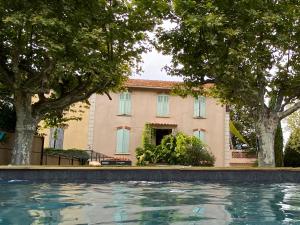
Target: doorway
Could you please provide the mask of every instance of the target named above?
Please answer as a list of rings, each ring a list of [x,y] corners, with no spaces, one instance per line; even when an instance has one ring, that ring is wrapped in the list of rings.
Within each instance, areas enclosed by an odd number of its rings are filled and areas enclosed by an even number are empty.
[[[161,142],[164,136],[171,134],[172,134],[172,129],[155,129],[155,142],[156,146],[161,144]]]

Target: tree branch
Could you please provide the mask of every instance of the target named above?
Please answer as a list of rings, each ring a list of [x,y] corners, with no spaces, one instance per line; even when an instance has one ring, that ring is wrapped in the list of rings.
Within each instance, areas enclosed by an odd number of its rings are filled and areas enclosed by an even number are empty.
[[[106,94],[107,86],[109,83],[109,81],[103,84],[103,83],[96,86],[88,90],[87,91],[87,87],[91,84],[89,80],[88,79],[85,83],[81,83],[81,82],[71,91],[66,93],[61,97],[57,99],[48,99],[46,98],[41,101],[38,102],[33,105],[33,112],[34,116],[39,116],[43,114],[45,112],[63,109],[72,104],[78,102],[82,101],[88,98],[93,94],[102,90],[102,92]]]
[[[281,109],[281,107],[284,97],[281,91],[280,90],[276,99],[275,105],[274,109],[276,113],[277,112]]]
[[[286,97],[284,98],[284,102],[281,106],[279,111],[281,112],[285,110],[284,109],[289,103],[290,105],[290,102],[296,97],[292,96],[294,97],[289,96],[291,97]]]
[[[45,67],[41,72],[37,72],[30,68],[30,66],[27,66],[23,64],[20,65],[21,70],[22,69],[31,75],[31,77],[25,82],[23,87],[28,88],[32,88],[33,85],[38,83],[38,82],[42,81],[54,70],[55,66],[55,64],[53,60],[48,57],[45,57]]]
[[[0,45],[0,80],[4,83],[6,83],[12,87],[13,87],[14,81],[14,73],[8,69],[7,64],[6,66],[7,60],[7,56],[6,58],[4,51],[5,53],[4,47],[1,43]]]
[[[298,102],[293,105],[293,106],[282,112],[278,113],[279,120],[280,119],[282,119],[288,116],[299,109],[300,109],[300,101],[298,101]]]

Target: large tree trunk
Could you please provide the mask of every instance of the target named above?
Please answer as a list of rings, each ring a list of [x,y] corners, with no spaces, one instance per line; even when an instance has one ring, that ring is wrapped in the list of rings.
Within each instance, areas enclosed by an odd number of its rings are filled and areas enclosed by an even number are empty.
[[[261,167],[275,167],[275,161],[274,146],[275,134],[279,121],[279,119],[274,117],[268,116],[270,117],[265,117],[261,116],[257,125],[258,131],[259,150],[258,155],[258,165]]]
[[[36,130],[37,121],[32,115],[31,100],[31,96],[23,92],[15,92],[14,100],[16,111],[17,120],[16,124],[14,144],[12,155],[12,159],[11,163],[15,165],[26,165],[30,164],[30,160],[32,144],[34,135]]]

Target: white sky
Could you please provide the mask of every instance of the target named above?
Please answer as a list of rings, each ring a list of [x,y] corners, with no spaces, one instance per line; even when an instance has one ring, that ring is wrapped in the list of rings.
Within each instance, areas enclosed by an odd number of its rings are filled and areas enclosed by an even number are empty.
[[[171,76],[168,76],[166,72],[163,68],[165,65],[169,64],[171,60],[171,56],[165,56],[153,49],[151,52],[145,53],[142,56],[143,60],[142,67],[143,71],[139,74],[136,74],[130,77],[137,79],[162,80],[174,81],[183,80],[179,77]]]

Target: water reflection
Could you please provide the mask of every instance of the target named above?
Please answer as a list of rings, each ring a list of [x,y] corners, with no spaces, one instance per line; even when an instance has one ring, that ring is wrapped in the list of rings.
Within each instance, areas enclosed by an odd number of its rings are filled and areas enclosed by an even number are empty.
[[[74,184],[58,184],[0,183],[0,224],[78,224],[85,224],[126,225],[131,224],[150,225],[155,224],[167,225],[171,224],[180,225],[185,224],[189,225],[200,224],[218,225],[237,224],[253,224],[257,225],[264,224],[300,224],[300,186],[296,184],[269,185],[249,184],[238,185],[182,183],[161,183],[131,182],[131,183],[87,184],[78,185]]]

